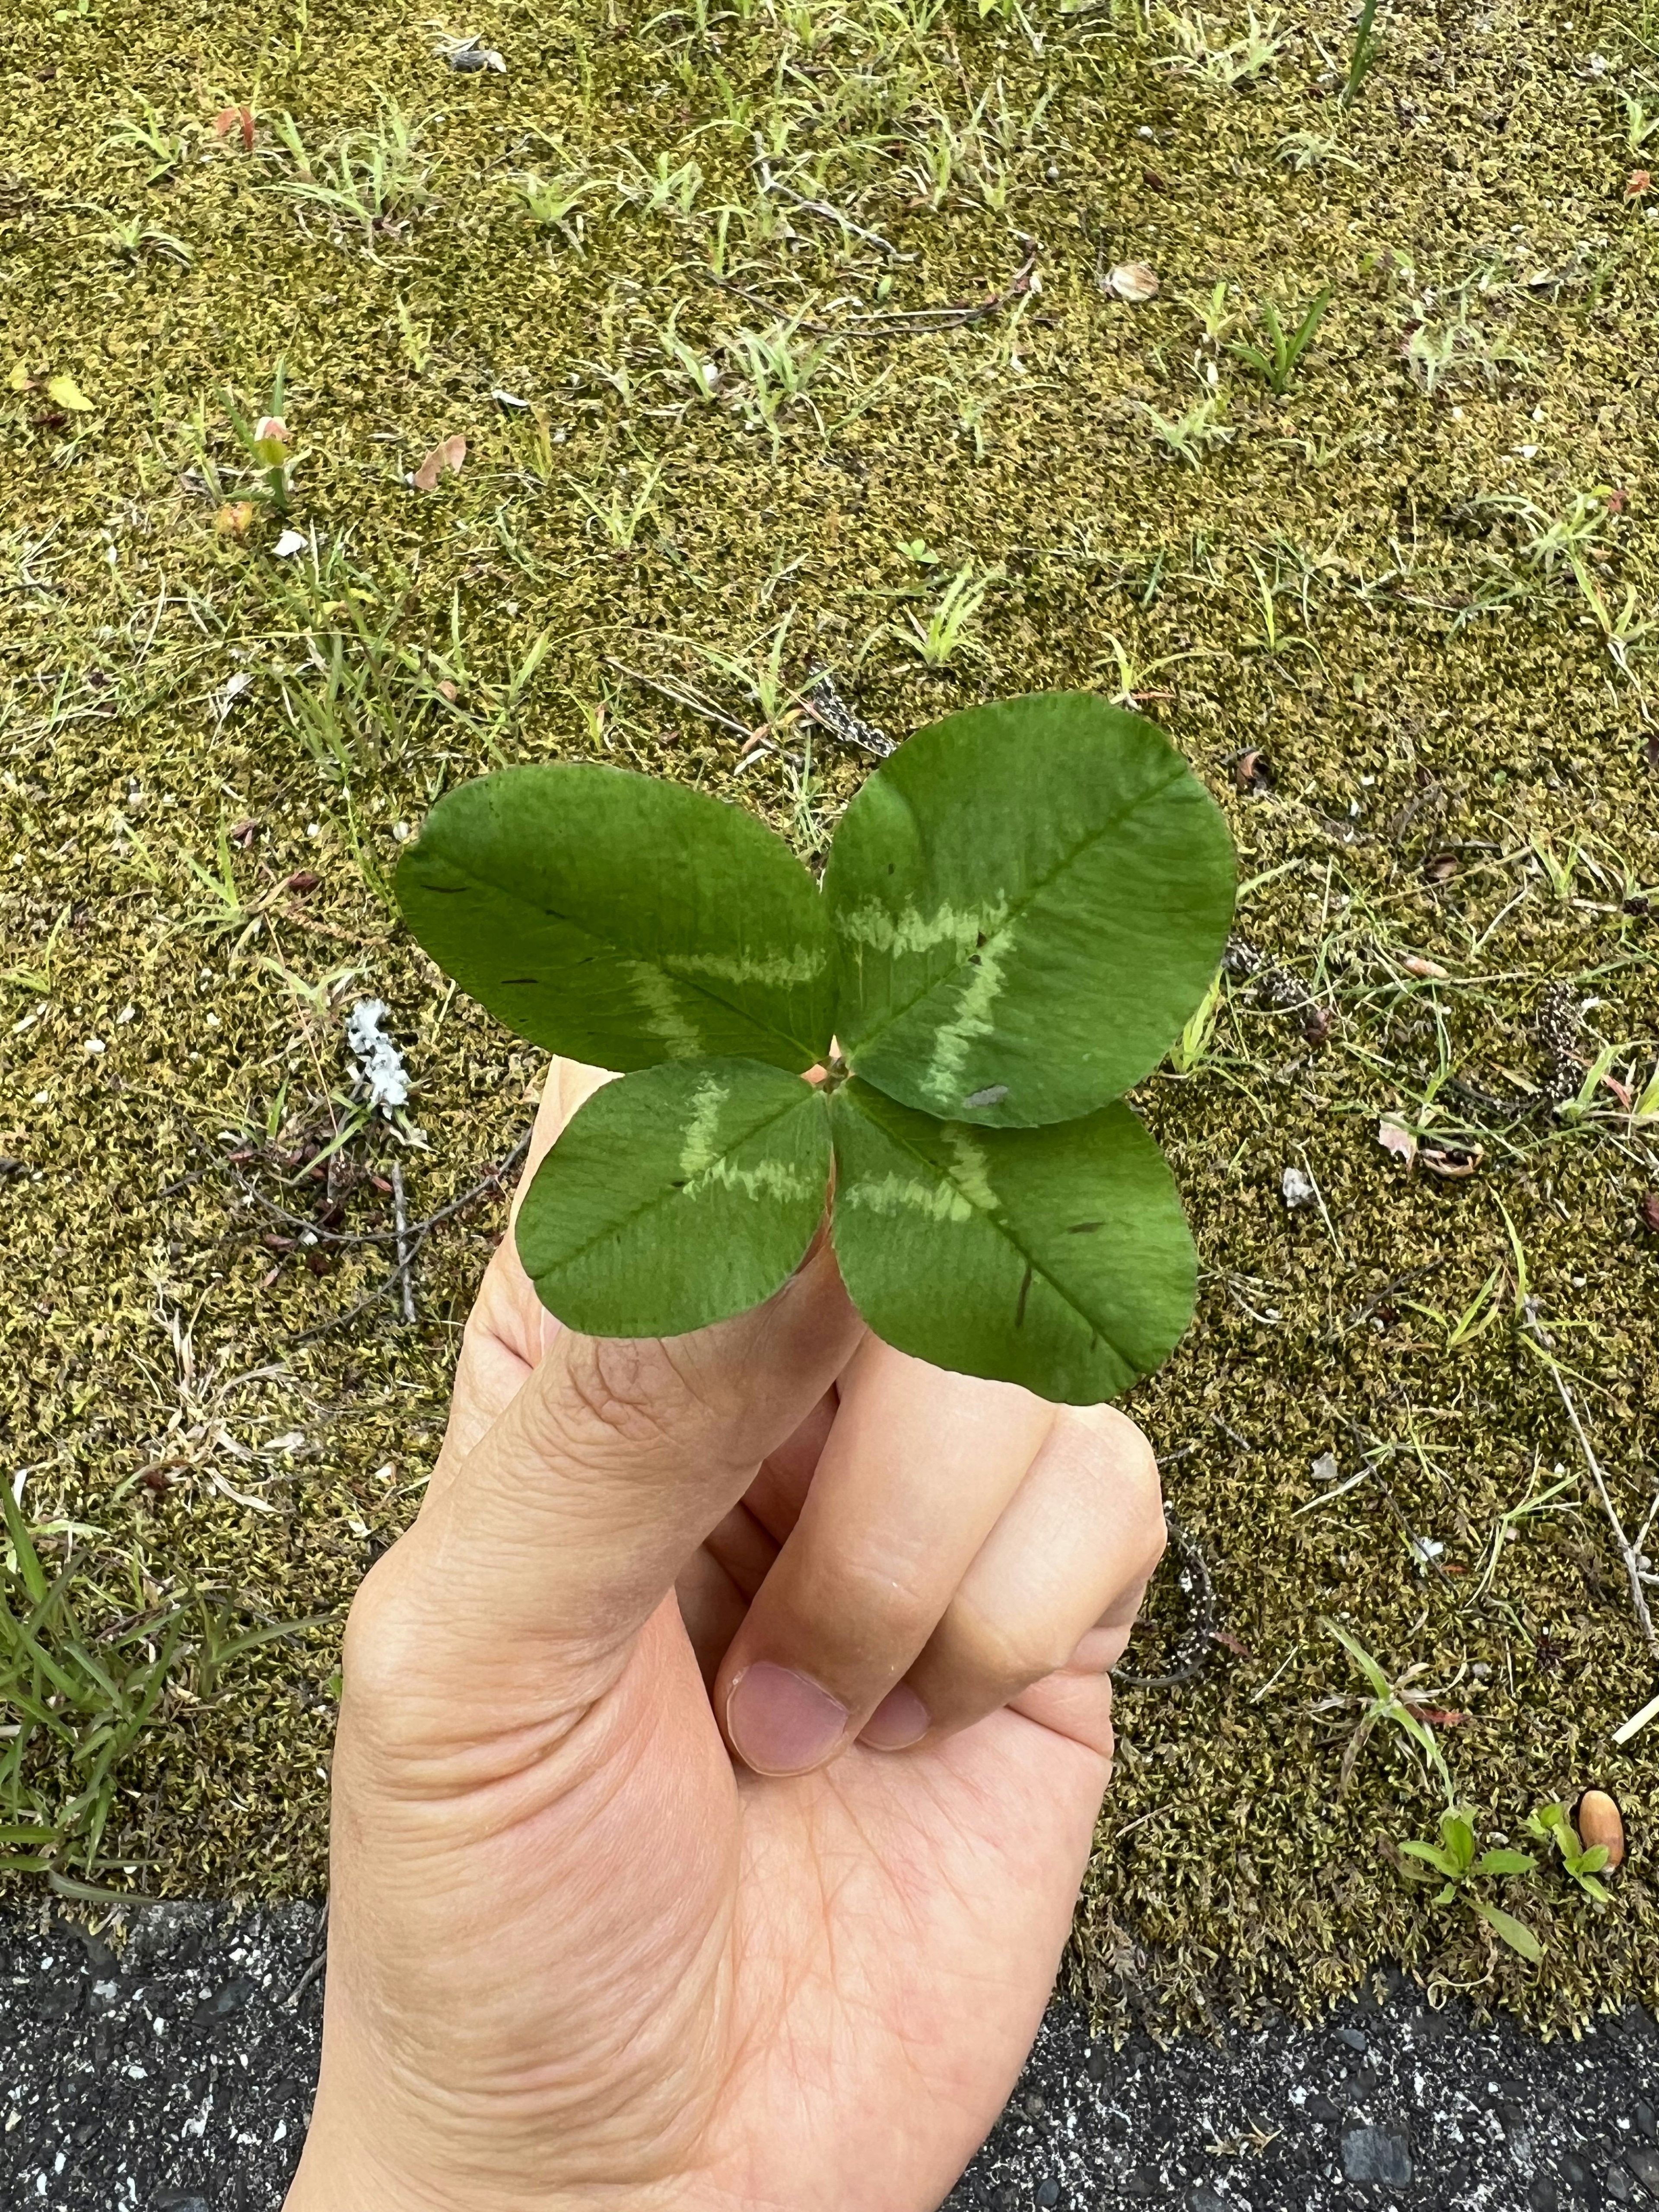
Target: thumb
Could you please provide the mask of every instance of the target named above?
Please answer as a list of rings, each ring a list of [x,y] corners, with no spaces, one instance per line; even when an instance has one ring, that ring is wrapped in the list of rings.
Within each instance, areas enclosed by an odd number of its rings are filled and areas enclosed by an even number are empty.
[[[593,1664],[604,1672],[662,1601],[687,1559],[747,1490],[762,1461],[796,1430],[848,1360],[863,1327],[842,1286],[827,1236],[787,1284],[761,1307],[698,1332],[669,1339],[605,1340],[557,1330],[537,1367],[400,1545],[420,1573],[428,1674],[448,1654],[464,1668],[554,1662],[569,1686]]]

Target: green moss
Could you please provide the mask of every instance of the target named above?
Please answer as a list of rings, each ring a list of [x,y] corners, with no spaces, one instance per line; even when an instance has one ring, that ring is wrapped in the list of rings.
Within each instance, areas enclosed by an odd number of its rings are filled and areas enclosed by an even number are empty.
[[[1233,979],[1207,1056],[1142,1102],[1171,1152],[1208,1272],[1198,1326],[1136,1407],[1214,1567],[1226,1641],[1193,1685],[1121,1698],[1121,1756],[1073,1955],[1076,1983],[1109,2014],[1138,1945],[1138,2002],[1163,2018],[1285,1994],[1311,2004],[1389,1954],[1554,2028],[1658,1985],[1653,1737],[1607,1738],[1654,1686],[1618,1564],[1587,1482],[1562,1516],[1524,1522],[1478,1595],[1497,1521],[1535,1470],[1578,1467],[1549,1376],[1517,1340],[1507,1209],[1621,1510],[1638,1525],[1652,1492],[1655,1244],[1638,1224],[1651,1133],[1608,1114],[1509,1120],[1445,1081],[1503,1100],[1548,1072],[1532,1032],[1550,981],[1595,1000],[1594,1036],[1628,1047],[1638,1083],[1657,1034],[1651,931],[1626,899],[1659,881],[1643,637],[1611,653],[1570,563],[1538,546],[1577,494],[1595,501],[1583,573],[1614,614],[1653,609],[1654,237],[1596,51],[1627,73],[1634,35],[1589,9],[1533,25],[1512,5],[1392,22],[1380,64],[1346,118],[1315,40],[1345,52],[1344,11],[1297,8],[1276,69],[1251,88],[1208,93],[1129,12],[940,18],[889,50],[874,11],[821,12],[816,52],[758,16],[719,26],[719,55],[599,6],[495,6],[477,27],[509,62],[505,77],[450,73],[404,13],[379,6],[115,9],[25,0],[0,88],[0,530],[5,645],[1,1408],[34,1519],[71,1518],[113,1590],[166,1599],[190,1577],[255,1620],[342,1607],[374,1546],[397,1532],[436,1452],[449,1368],[500,1208],[474,1210],[434,1234],[416,1271],[416,1325],[383,1299],[356,1323],[308,1338],[381,1278],[384,1247],[341,1247],[316,1277],[240,1182],[305,1213],[314,1191],[219,1135],[327,1133],[347,1086],[341,1015],[359,991],[383,996],[408,1048],[426,1143],[354,1139],[349,1157],[397,1159],[423,1217],[473,1184],[520,1133],[535,1061],[463,1004],[421,960],[374,896],[407,823],[446,782],[500,758],[601,751],[758,805],[810,847],[864,763],[795,718],[763,732],[752,663],[787,617],[780,666],[798,688],[817,661],[895,732],[973,698],[1049,684],[1127,685],[1228,805],[1249,877],[1241,929],[1330,1013],[1313,1046],[1285,984]],[[323,1875],[332,1643],[264,1647],[194,1704],[186,1678],[130,1775],[122,1846],[151,1889],[314,1888]],[[1339,1795],[1358,1686],[1317,1616],[1340,1614],[1393,1671],[1420,1664],[1449,1759],[1489,1829],[1592,1779],[1620,1796],[1633,1839],[1613,1907],[1598,1917],[1553,1879],[1509,1901],[1548,1936],[1534,1974],[1455,1916],[1427,1912],[1381,1846],[1431,1831],[1436,1805],[1399,1751],[1375,1738]],[[1227,283],[1245,316],[1334,300],[1281,401],[1216,353],[1232,439],[1192,468],[1156,435],[1201,395],[1201,337],[1189,302]],[[394,105],[415,131],[410,211],[371,234],[271,186],[306,180],[276,129],[284,112],[322,177]],[[253,489],[224,407],[258,411],[280,358],[296,457],[291,517],[321,559],[272,551],[283,518],[261,510],[244,538],[214,515]],[[775,418],[755,413],[738,333],[799,312],[828,337],[805,395]],[[904,641],[955,570],[1000,568],[970,653],[926,670]],[[761,121],[787,112],[775,174],[892,252],[774,194],[767,236],[748,131],[721,129],[717,61]],[[1462,1181],[1406,1176],[1374,1140],[1378,1115],[1403,1111],[1485,1154]],[[1041,240],[1041,291],[955,329],[860,337],[856,318],[982,301]],[[933,112],[988,101],[939,210],[916,204]],[[580,247],[536,228],[510,179],[580,171]],[[704,181],[689,218],[620,198],[608,180],[693,160]],[[441,436],[470,441],[460,476],[427,495],[403,477]],[[118,143],[122,116],[186,132],[171,171]],[[666,328],[720,370],[714,401],[678,383]],[[1132,308],[1102,288],[1115,264],[1146,259],[1157,301]],[[1459,1347],[1447,1334],[1493,1271],[1498,1319]],[[1290,132],[1333,135],[1340,160],[1298,172],[1279,157]],[[1401,349],[1457,330],[1431,396]],[[212,118],[244,100],[259,118],[252,155]],[[345,1221],[384,1232],[384,1197],[360,1183]],[[221,830],[259,825],[226,850],[234,896],[213,901]],[[1291,1212],[1286,1166],[1310,1170],[1324,1201]],[[1238,790],[1235,762],[1269,755],[1273,787]]]

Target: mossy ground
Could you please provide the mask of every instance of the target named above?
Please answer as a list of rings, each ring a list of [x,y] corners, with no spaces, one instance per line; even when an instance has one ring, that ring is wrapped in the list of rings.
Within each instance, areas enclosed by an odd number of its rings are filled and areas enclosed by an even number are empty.
[[[1311,2005],[1387,1954],[1553,2028],[1659,1985],[1657,1727],[1616,1751],[1608,1732],[1658,1686],[1607,1526],[1548,1366],[1516,1324],[1529,1291],[1628,1528],[1654,1496],[1656,1123],[1632,1112],[1654,1066],[1656,826],[1656,233],[1640,139],[1659,26],[1601,9],[1398,0],[1351,106],[1346,9],[1297,0],[1250,55],[1245,23],[1003,0],[752,0],[738,12],[507,4],[463,21],[507,67],[453,71],[423,20],[386,4],[18,3],[0,70],[0,542],[5,551],[0,1086],[6,1452],[49,1568],[70,1553],[83,1625],[129,1668],[179,1607],[185,1639],[117,1777],[102,1848],[35,1851],[94,1887],[275,1893],[321,1884],[336,1631],[311,1628],[214,1666],[210,1639],[343,1607],[368,1559],[405,1523],[437,1446],[459,1328],[503,1210],[491,1194],[435,1228],[401,1297],[313,1334],[386,1279],[395,1162],[417,1219],[477,1184],[523,1132],[539,1068],[424,963],[383,896],[398,836],[446,783],[501,759],[602,754],[757,805],[813,852],[866,764],[795,705],[815,665],[896,735],[957,702],[1057,684],[1133,696],[1170,731],[1229,810],[1243,859],[1245,945],[1206,1036],[1142,1097],[1187,1191],[1206,1269],[1194,1332],[1136,1403],[1218,1584],[1220,1641],[1192,1685],[1121,1696],[1122,1756],[1079,1921],[1073,1975],[1110,2012],[1133,1967],[1173,2018],[1274,1990]],[[1419,1698],[1487,1840],[1594,1779],[1624,1802],[1632,1854],[1603,1912],[1545,1871],[1486,1889],[1547,1941],[1535,1969],[1404,1875],[1396,1845],[1432,1830],[1438,1799],[1397,1729],[1378,1728],[1340,1786],[1364,1685],[1320,1620],[1336,1616]],[[342,1021],[368,994],[386,999],[415,1078],[410,1143],[353,1109]],[[1582,1110],[1553,1111],[1537,1014],[1552,983],[1583,1012],[1578,1072],[1619,1048]],[[1330,311],[1282,398],[1228,349],[1330,285]],[[60,1825],[99,1753],[37,1742],[0,1815]],[[280,361],[294,462],[289,513],[275,512],[229,419],[268,407]],[[917,640],[962,570],[979,605],[941,666]],[[424,494],[406,476],[457,432],[466,465]],[[1117,298],[1109,272],[1145,260],[1162,281],[1149,303]],[[1413,1173],[1376,1142],[1384,1114],[1421,1134]],[[1149,1672],[1180,1595],[1168,1584],[1134,1660]],[[305,1154],[349,1127],[331,1182]],[[1287,1207],[1285,1170],[1310,1176],[1319,1202]],[[1562,1471],[1553,1509],[1500,1527]],[[273,1206],[333,1233],[307,1247]]]

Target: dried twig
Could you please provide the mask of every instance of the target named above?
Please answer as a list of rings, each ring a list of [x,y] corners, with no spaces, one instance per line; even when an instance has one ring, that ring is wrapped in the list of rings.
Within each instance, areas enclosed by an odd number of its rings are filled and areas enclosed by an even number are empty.
[[[1124,1687],[1159,1689],[1180,1686],[1195,1678],[1206,1665],[1213,1644],[1218,1619],[1213,1577],[1202,1547],[1181,1522],[1173,1507],[1165,1503],[1164,1511],[1169,1536],[1180,1560],[1178,1581],[1187,1598],[1189,1615],[1187,1629],[1171,1656],[1170,1668],[1157,1674],[1140,1674],[1121,1662],[1110,1671],[1113,1683]]]
[[[1024,299],[1037,288],[1036,269],[1041,249],[1038,240],[1024,234],[1017,234],[1026,256],[1008,287],[984,300],[883,315],[858,316],[834,325],[800,318],[793,325],[819,337],[883,337],[930,334],[964,327],[998,313]],[[774,315],[787,316],[788,310],[739,284],[709,275],[708,281]]]
[[[631,681],[647,688],[673,702],[749,741],[754,733],[744,726],[695,695],[674,688],[607,656],[604,664]]]
[[[422,1236],[493,1188],[523,1154],[530,1139],[525,1137],[498,1168],[492,1170],[469,1190],[404,1230],[349,1231],[331,1228],[312,1218],[298,1215],[278,1206],[240,1173],[234,1176],[240,1188],[270,1216],[290,1226],[312,1234],[319,1243],[349,1247],[375,1243],[394,1245],[411,1235]]]
[[[1553,1355],[1553,1344],[1540,1322],[1535,1298],[1527,1297],[1522,1304],[1522,1328],[1550,1372],[1595,1486],[1624,1565],[1637,1619],[1650,1650],[1659,1656],[1659,1640],[1643,1588],[1637,1552],[1627,1537],[1567,1382]]]
[[[412,1255],[409,1248],[406,1205],[401,1163],[393,1163],[391,1172],[396,1228],[396,1245],[401,1285],[403,1311],[406,1326],[414,1327],[416,1319],[413,1294],[411,1266]]]
[[[901,252],[883,236],[855,223],[841,210],[826,203],[805,198],[772,175],[766,153],[757,133],[757,153],[753,164],[759,174],[763,191],[782,197],[798,209],[837,224],[846,234],[867,241],[897,263],[913,263],[918,257]]]
[[[434,1228],[441,1221],[500,1185],[527,1150],[530,1138],[528,1132],[498,1167],[460,1197],[418,1224],[406,1228],[407,1249],[386,1278],[349,1309],[285,1340],[289,1349],[294,1349],[349,1324],[383,1298],[399,1290]],[[395,1243],[397,1231],[390,1232]]]
[[[325,1899],[320,1912],[315,1934],[316,1948],[304,1971],[283,2002],[289,2011],[296,2010],[306,1992],[325,1968],[327,1952],[327,1934],[329,1920],[329,1900]]]

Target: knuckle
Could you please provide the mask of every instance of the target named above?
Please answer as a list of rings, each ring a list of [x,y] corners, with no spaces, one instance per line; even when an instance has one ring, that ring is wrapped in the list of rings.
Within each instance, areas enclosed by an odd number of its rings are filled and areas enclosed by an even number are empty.
[[[1134,1543],[1140,1571],[1144,1578],[1150,1579],[1167,1548],[1169,1539],[1168,1526],[1160,1495],[1154,1490],[1137,1510],[1134,1534]]]
[[[1127,1551],[1139,1573],[1150,1577],[1166,1548],[1167,1533],[1158,1462],[1151,1443],[1139,1425],[1113,1407],[1085,1409],[1077,1416],[1102,1479],[1109,1483],[1119,1527]]]
[[[559,1443],[617,1441],[635,1447],[658,1445],[683,1431],[689,1418],[702,1409],[689,1377],[662,1340],[569,1338],[557,1389],[537,1395],[537,1409],[558,1432]]]
[[[1006,1698],[1067,1666],[1073,1646],[1053,1624],[1038,1619],[1022,1621],[994,1620],[963,1603],[952,1640],[976,1677]]]
[[[383,1711],[420,1668],[421,1626],[414,1609],[405,1601],[400,1547],[395,1546],[375,1563],[360,1584],[349,1607],[343,1638],[341,1663],[343,1681],[359,1716]]]
[[[940,1601],[917,1581],[895,1571],[891,1561],[878,1562],[843,1555],[822,1571],[809,1598],[809,1613],[847,1644],[853,1658],[919,1651],[927,1641],[940,1615]]]

